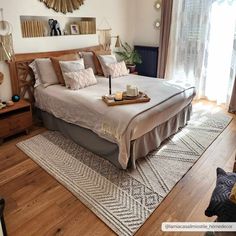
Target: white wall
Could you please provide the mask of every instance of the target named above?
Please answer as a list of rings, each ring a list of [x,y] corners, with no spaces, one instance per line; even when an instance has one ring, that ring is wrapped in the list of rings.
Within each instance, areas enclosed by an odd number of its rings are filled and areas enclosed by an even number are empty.
[[[157,10],[155,7],[155,2],[156,4],[157,0],[135,0],[135,7],[134,5],[135,13],[135,18],[134,16],[135,21],[134,26],[135,26],[134,35],[134,44],[136,45],[153,46],[158,46],[159,44],[159,36],[160,30],[155,27],[155,23],[158,19],[160,22],[161,16],[161,9]],[[161,2],[160,0],[158,1]]]
[[[20,22],[20,15],[27,15],[52,16],[64,15],[61,13],[57,13],[51,9],[48,9],[43,3],[38,0],[0,0],[0,8],[4,9],[5,20],[9,21],[13,26],[13,40],[15,53],[37,52],[46,51],[52,51],[68,49],[90,46],[98,44],[98,37],[95,35],[67,36],[58,37],[32,38],[22,38]],[[78,10],[68,14],[67,16],[90,17],[96,17],[98,27],[104,17],[108,20],[112,28],[112,34],[117,35],[119,34],[122,40],[132,43],[133,39],[133,33],[131,33],[129,29],[133,29],[130,11],[130,7],[134,0],[86,0],[84,5]],[[0,62],[0,71],[4,73],[4,81],[0,88],[0,98],[7,100],[11,97],[11,86],[8,68],[5,62]]]

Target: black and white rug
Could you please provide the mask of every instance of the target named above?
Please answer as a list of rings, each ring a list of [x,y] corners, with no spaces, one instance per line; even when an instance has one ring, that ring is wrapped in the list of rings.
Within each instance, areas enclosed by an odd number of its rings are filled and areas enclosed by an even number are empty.
[[[115,232],[120,235],[132,235],[139,229],[172,189],[194,164],[211,144],[227,126],[232,121],[230,117],[218,111],[200,109],[196,107],[189,124],[175,135],[164,142],[161,147],[144,158],[138,161],[136,170],[123,171],[118,169],[107,161],[101,158],[79,146],[72,141],[62,136],[60,133],[48,131],[44,133],[17,144],[17,146],[68,189],[77,197]]]

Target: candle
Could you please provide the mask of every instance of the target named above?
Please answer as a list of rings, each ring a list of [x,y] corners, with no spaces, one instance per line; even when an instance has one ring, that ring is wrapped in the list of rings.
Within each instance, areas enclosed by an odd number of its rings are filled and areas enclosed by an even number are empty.
[[[116,92],[115,95],[115,100],[119,101],[123,100],[123,92]]]
[[[113,94],[112,93],[111,86],[111,75],[109,75],[109,95]]]

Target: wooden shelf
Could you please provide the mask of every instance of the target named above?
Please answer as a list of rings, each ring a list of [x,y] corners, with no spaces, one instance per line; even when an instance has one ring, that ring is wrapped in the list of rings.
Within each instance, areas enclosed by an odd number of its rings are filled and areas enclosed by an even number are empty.
[[[83,35],[96,34],[96,18],[92,17],[76,17],[56,16],[52,17],[42,16],[20,16],[22,36],[24,38],[48,37],[53,37],[73,35]],[[51,19],[55,20],[59,23],[61,35],[55,35],[51,36],[51,30],[48,22]],[[75,30],[73,30],[74,28],[75,26]]]

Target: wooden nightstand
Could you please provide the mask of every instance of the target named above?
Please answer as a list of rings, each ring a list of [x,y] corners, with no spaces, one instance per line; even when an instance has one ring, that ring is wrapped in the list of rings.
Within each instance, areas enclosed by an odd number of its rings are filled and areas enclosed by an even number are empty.
[[[13,106],[1,109],[0,112],[0,143],[2,143],[4,138],[8,137],[17,133],[24,131],[29,132],[29,129],[32,125],[32,115],[31,106],[28,102],[24,100],[20,100],[20,101],[14,104]]]

